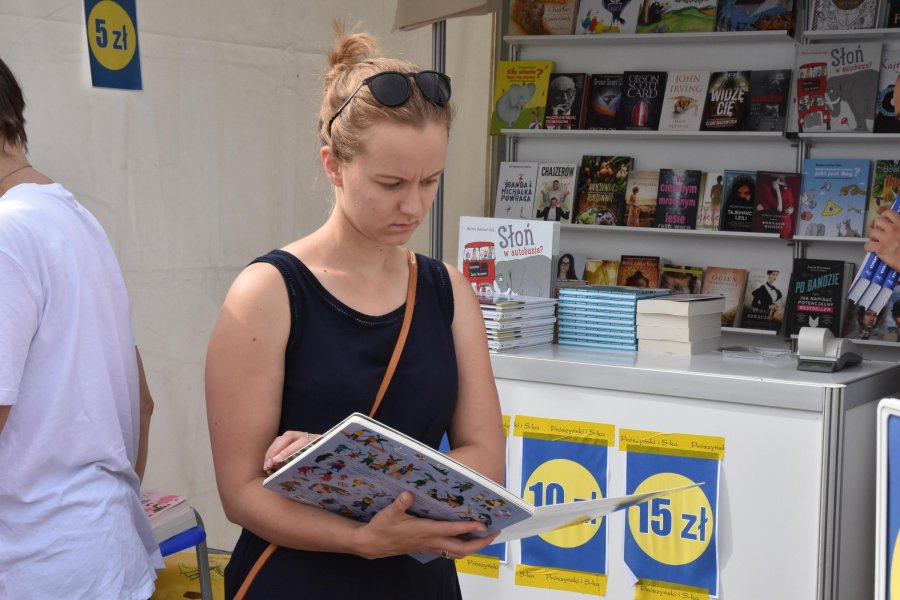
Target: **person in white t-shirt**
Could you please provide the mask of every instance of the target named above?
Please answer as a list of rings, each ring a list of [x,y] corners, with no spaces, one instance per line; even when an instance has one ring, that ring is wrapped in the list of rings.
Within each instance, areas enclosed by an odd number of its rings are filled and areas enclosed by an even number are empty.
[[[128,297],[118,262],[101,224],[67,191],[28,164],[23,95],[7,65],[0,60],[0,333],[0,598],[147,600],[154,591],[155,570],[164,566],[139,500],[140,478],[146,456],[146,437],[152,405],[131,328]]]

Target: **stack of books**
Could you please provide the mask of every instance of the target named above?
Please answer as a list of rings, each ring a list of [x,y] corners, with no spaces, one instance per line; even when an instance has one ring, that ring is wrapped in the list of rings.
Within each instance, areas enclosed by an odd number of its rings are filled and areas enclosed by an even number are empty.
[[[725,298],[717,295],[703,294],[684,294],[660,298],[642,300],[637,303],[637,327],[638,349],[642,352],[691,355],[712,351],[719,347],[721,335],[721,319],[725,306]]]
[[[550,343],[552,342],[556,320],[555,312],[557,300],[552,298],[524,296],[493,295],[478,297],[480,303],[487,336],[489,350],[493,352]]]
[[[558,344],[563,345],[632,351],[637,350],[636,311],[639,299],[668,295],[670,290],[659,288],[640,288],[636,287],[588,285],[580,287],[563,288],[559,290],[558,323]]]
[[[142,490],[140,498],[143,509],[151,525],[154,537],[158,544],[180,533],[198,525],[194,511],[186,498],[178,495],[163,493],[151,490]]]

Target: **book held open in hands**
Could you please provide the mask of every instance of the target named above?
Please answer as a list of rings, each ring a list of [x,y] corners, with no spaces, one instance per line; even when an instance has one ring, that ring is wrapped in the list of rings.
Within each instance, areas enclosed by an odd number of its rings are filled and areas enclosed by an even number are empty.
[[[488,528],[485,535],[504,530],[495,542],[509,541],[584,522],[683,488],[676,488],[620,497],[535,507],[502,486],[436,450],[360,413],[354,413],[288,459],[280,469],[264,480],[263,486],[297,501],[321,508],[366,523],[404,491],[412,492],[413,502],[408,512],[418,517],[440,520],[478,520]],[[412,554],[414,558],[424,563],[438,557],[431,554]]]

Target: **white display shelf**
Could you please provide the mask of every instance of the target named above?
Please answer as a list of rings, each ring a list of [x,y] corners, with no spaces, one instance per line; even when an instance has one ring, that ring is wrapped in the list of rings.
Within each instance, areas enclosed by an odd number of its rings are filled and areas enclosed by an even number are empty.
[[[745,334],[773,337],[777,336],[779,332],[770,330],[753,329],[749,328],[735,327],[721,327],[722,332],[727,332]]]
[[[792,238],[796,241],[808,242],[850,244],[863,244],[869,240],[865,237],[834,237],[796,235]]]
[[[562,46],[571,45],[578,46],[601,45],[690,44],[708,43],[712,44],[759,43],[769,43],[778,42],[795,44],[795,40],[785,31],[752,31],[750,32],[716,32],[647,34],[609,34],[512,36],[508,35],[502,39],[507,43],[513,45],[546,46]]]
[[[900,39],[900,29],[896,28],[878,28],[874,29],[834,30],[811,30],[803,32],[806,40],[811,42],[822,41],[841,40],[843,39],[856,41],[870,39]]]
[[[734,141],[749,142],[757,141],[762,142],[770,142],[780,140],[788,140],[782,132],[734,131],[692,131],[688,132],[668,131],[633,130],[559,130],[537,129],[502,129],[501,133],[506,137],[536,139],[559,139],[568,140],[609,138],[614,139],[645,139],[691,141],[706,143],[713,141],[718,142],[730,142]],[[900,140],[900,134],[897,134],[896,140]]]
[[[726,231],[671,229],[663,229],[644,227],[581,225],[572,223],[561,223],[561,230],[566,232],[573,231],[584,231],[599,235],[663,235],[692,237],[699,236],[718,238],[739,238],[743,240],[772,241],[781,239],[777,233],[761,233]],[[792,240],[781,240],[787,244]]]
[[[880,133],[824,132],[820,133],[814,132],[803,132],[789,135],[795,135],[802,140],[822,142],[835,142],[839,143],[850,142],[881,143],[892,144],[896,144],[900,143],[900,133]]]

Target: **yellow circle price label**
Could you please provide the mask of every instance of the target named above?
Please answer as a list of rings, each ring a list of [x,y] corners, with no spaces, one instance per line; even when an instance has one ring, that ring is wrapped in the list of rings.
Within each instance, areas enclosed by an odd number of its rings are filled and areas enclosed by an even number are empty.
[[[91,10],[87,19],[88,37],[90,48],[93,55],[100,64],[107,69],[117,71],[127,67],[133,59],[137,43],[137,36],[134,23],[126,11],[118,4],[111,0],[101,0]]]
[[[638,546],[649,556],[660,563],[671,565],[683,565],[693,562],[702,555],[709,545],[714,532],[713,513],[709,501],[699,486],[678,492],[670,497],[657,497],[630,509],[628,515],[628,527]],[[673,473],[659,473],[646,478],[633,492],[637,494],[656,490],[690,485],[695,483],[683,475]]]
[[[543,463],[532,472],[525,485],[525,489],[531,492],[533,496],[532,501],[535,506],[551,505],[580,499],[584,500],[602,498],[602,491],[596,479],[588,469],[575,461],[564,459],[553,459]],[[602,517],[575,527],[569,527],[541,534],[540,538],[552,545],[563,548],[574,548],[582,545],[591,539],[601,527]]]

